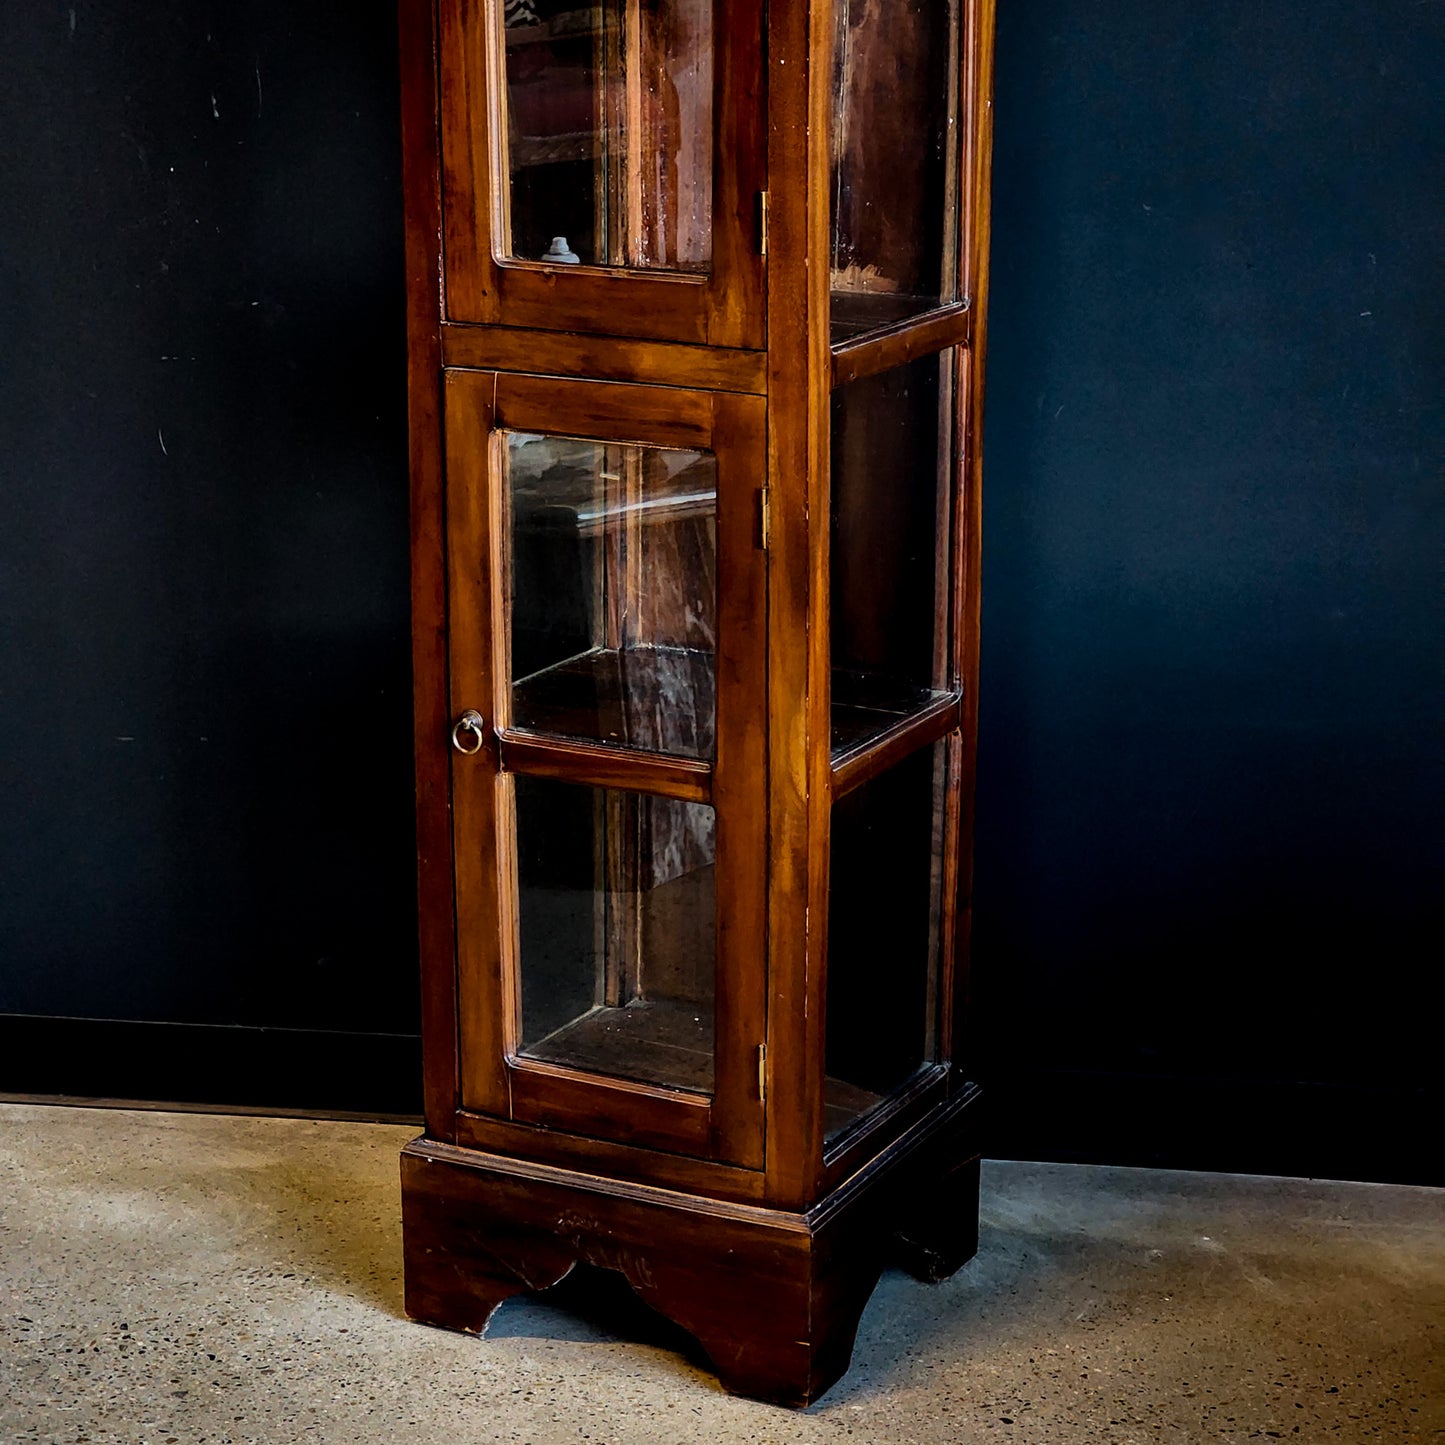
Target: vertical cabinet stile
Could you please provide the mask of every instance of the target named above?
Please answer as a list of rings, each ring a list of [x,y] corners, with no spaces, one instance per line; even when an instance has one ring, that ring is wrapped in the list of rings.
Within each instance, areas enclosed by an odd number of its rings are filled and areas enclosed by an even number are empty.
[[[457,935],[458,1038],[463,1105],[505,1115],[509,1105],[503,1063],[508,1046],[507,1012],[503,994],[506,912],[501,885],[505,857],[498,831],[500,782],[494,736],[475,756],[452,756],[452,813]],[[443,401],[446,468],[449,675],[453,717],[461,717],[470,707],[495,716],[497,691],[493,668],[495,649],[492,626],[496,547],[489,478],[493,428],[491,379],[482,373],[454,372],[447,375]]]

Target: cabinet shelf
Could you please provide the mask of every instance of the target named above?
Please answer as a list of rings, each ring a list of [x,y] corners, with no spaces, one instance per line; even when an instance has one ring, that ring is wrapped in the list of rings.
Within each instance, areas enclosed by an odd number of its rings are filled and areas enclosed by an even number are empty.
[[[885,1101],[886,1096],[829,1075],[824,1079],[824,1120],[825,1138],[832,1139],[857,1120],[864,1117]]]
[[[712,1010],[674,1001],[639,1000],[622,1007],[599,1006],[524,1049],[522,1057],[560,1065],[583,1072],[625,1077],[644,1084],[711,1094],[714,1082],[714,1018]]]
[[[514,686],[511,727],[530,732],[597,742],[621,748],[707,759],[715,753],[714,655],[700,649],[656,647],[598,648],[573,656],[519,680]]]
[[[832,675],[831,732],[831,754],[834,762],[863,750],[912,717],[947,699],[950,693],[917,686],[876,674],[861,674],[835,669]]]
[[[939,309],[942,304],[937,296],[881,291],[834,290],[831,294],[830,341],[835,346],[852,341],[870,332],[890,327]]]
[[[714,752],[714,657],[701,649],[632,647],[591,649],[521,679],[514,686],[511,728],[521,731],[588,741],[632,750],[708,759]],[[835,670],[832,678],[831,751],[834,761],[861,751],[910,719],[949,697],[949,693],[883,677]]]

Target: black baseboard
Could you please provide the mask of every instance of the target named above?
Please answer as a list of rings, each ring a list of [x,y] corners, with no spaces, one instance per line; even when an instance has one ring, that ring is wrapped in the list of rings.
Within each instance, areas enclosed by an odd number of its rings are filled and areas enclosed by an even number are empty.
[[[1445,1111],[1445,1090],[1072,1071],[987,1072],[983,1077],[989,1129],[984,1148],[990,1157],[1445,1185],[1445,1153],[1434,1143]],[[153,1103],[244,1111],[418,1119],[421,1111],[420,1045],[417,1036],[0,1015],[0,1095]]]
[[[420,1040],[417,1036],[9,1015],[0,1015],[0,1094],[146,1102],[244,1110],[414,1118],[421,1113]]]
[[[1439,1087],[1297,1082],[1263,1079],[1179,1077],[1098,1072],[1040,1071],[983,1075],[991,1125],[984,1145],[992,1157],[1430,1185],[1445,1185],[1445,1154],[1438,1145],[1445,1094]]]

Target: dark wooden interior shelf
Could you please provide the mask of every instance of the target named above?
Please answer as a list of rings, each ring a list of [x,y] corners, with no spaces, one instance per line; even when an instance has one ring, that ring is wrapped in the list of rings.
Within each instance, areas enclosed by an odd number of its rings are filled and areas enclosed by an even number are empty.
[[[706,759],[715,751],[714,655],[699,649],[654,647],[598,648],[567,658],[514,684],[511,727],[519,730],[609,744],[617,747]],[[696,699],[691,706],[680,705],[683,698]]]
[[[834,291],[831,296],[830,339],[834,346],[853,340],[871,332],[894,326],[911,318],[920,318],[939,307],[939,298],[894,292]]]
[[[835,670],[832,675],[831,752],[834,761],[862,750],[910,718],[947,699],[948,693],[903,682],[877,674],[861,674]]]
[[[714,1080],[714,1015],[710,1009],[667,1000],[630,1002],[626,1007],[598,1007],[522,1050],[523,1057],[545,1062],[555,1062],[580,1071],[627,1078],[646,1084],[711,1093]]]
[[[824,1101],[825,1137],[830,1139],[871,1112],[884,1101],[886,1096],[829,1075],[824,1079]]]

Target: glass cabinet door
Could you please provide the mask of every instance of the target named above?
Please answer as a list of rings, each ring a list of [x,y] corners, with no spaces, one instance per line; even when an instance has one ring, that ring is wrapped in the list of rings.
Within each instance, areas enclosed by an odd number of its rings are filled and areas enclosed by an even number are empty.
[[[849,1148],[869,1119],[913,1088],[935,1086],[948,1056],[952,942],[961,759],[961,543],[964,518],[960,492],[958,352],[948,348],[835,387],[831,403],[830,671],[832,798],[830,839],[824,1109],[825,1150]]]
[[[506,431],[500,435],[509,546],[505,587],[509,621],[511,726],[529,732],[704,759],[715,756],[717,458],[711,451],[591,440]]]
[[[507,204],[501,219],[501,255],[511,259],[616,267],[707,272],[712,258],[714,7],[712,0],[609,0],[591,5],[568,0],[512,0],[503,7],[504,84],[497,148],[506,156]]]
[[[763,556],[755,540],[755,490],[765,442],[761,398],[474,372],[450,372],[446,392],[452,692],[458,726],[453,771],[464,1107],[495,1116],[759,1166],[762,1129],[755,1050],[763,1038],[765,837]]]
[[[954,695],[955,455],[955,357],[951,350],[840,386],[831,395],[831,477],[830,612],[832,753],[836,762],[862,752],[922,713],[935,709]]]
[[[519,1056],[578,1071],[711,1096],[715,1081],[715,1014],[717,959],[716,811],[705,803],[518,774],[513,785],[518,907],[517,961],[520,987]]]
[[[831,824],[824,1105],[825,1139],[830,1142],[867,1116],[940,1059],[943,1040],[946,851],[951,770],[947,740],[924,747],[834,801]]]
[[[763,341],[763,262],[756,242],[766,163],[761,111],[763,0],[457,0],[441,7],[441,97],[449,319],[757,348]]]
[[[883,6],[875,0],[835,0],[831,154],[831,328],[835,343],[933,311],[957,299],[961,155],[961,37],[959,0],[901,0]]]

